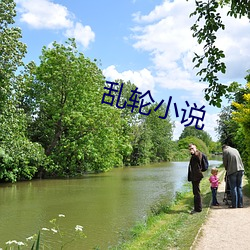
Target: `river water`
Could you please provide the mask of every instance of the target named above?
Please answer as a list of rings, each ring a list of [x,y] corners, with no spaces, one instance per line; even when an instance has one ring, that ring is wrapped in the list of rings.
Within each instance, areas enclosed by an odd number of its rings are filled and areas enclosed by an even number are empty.
[[[63,238],[65,243],[75,232],[75,226],[79,225],[83,226],[83,231],[87,237],[82,240],[76,240],[63,249],[72,249],[77,250],[92,249],[98,246],[102,249],[106,249],[110,246],[118,243],[122,233],[129,229],[138,221],[142,221],[146,216],[149,211],[151,206],[162,199],[167,198],[170,202],[173,198],[176,192],[181,190],[183,186],[187,181],[187,168],[188,162],[166,162],[168,163],[154,164],[146,166],[138,167],[116,168],[109,172],[95,175],[87,175],[79,179],[69,179],[37,180],[21,182],[14,184],[1,184],[0,189],[0,248],[5,248],[5,241],[14,240],[25,242],[26,238],[36,233],[43,228],[51,229],[53,226],[49,221],[54,218],[57,218],[57,223],[60,227],[61,232],[65,234]],[[42,239],[48,246],[60,240],[60,235],[51,231],[46,231],[42,230]],[[218,166],[222,161],[212,160],[209,165]],[[50,249],[60,249],[58,246],[54,246]],[[59,217],[60,214],[65,215],[65,217]],[[26,247],[21,249],[31,249]]]

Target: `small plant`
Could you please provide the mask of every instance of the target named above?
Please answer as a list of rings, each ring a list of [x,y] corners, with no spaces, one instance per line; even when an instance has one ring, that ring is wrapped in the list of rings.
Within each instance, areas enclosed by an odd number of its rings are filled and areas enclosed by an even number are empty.
[[[86,236],[83,231],[83,226],[79,225],[76,225],[75,228],[66,231],[62,229],[59,223],[58,219],[55,218],[49,221],[52,226],[48,227],[44,227],[39,230],[38,234],[35,234],[26,238],[25,241],[10,240],[5,243],[7,245],[4,250],[13,250],[18,249],[16,250],[27,249],[35,250],[48,249],[63,249],[69,244],[77,240],[81,240],[87,237]],[[63,218],[66,216],[63,214],[59,214],[58,217]],[[1,247],[0,250],[3,250]]]

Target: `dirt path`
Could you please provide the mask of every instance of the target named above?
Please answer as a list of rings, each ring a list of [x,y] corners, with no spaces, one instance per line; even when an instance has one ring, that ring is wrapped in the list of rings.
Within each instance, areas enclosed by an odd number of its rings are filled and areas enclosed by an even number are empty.
[[[213,249],[220,250],[218,249],[243,250],[250,250],[250,238],[249,234],[250,230],[250,199],[244,196],[244,201],[243,199],[244,206],[243,208],[231,209],[223,202],[225,187],[225,182],[223,181],[218,189],[218,201],[221,205],[218,207],[212,207],[209,209],[208,216],[207,220],[202,227],[191,249],[196,250],[209,250]]]

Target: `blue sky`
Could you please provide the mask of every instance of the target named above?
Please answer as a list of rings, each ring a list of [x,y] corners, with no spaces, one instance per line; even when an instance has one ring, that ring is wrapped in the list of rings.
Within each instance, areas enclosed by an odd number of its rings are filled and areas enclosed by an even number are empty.
[[[170,106],[171,114],[171,119],[175,122],[174,139],[177,139],[187,123],[180,123],[180,117],[176,119],[173,103],[176,103],[181,117],[183,108],[188,111],[196,104],[198,109],[204,105],[206,113],[203,123],[205,129],[215,141],[217,138],[214,129],[217,125],[218,114],[220,109],[208,105],[204,98],[203,90],[207,84],[199,83],[192,62],[193,53],[202,51],[202,47],[198,45],[192,35],[190,28],[195,19],[189,19],[189,15],[194,9],[194,1],[178,0],[171,1],[163,0],[111,0],[101,1],[93,0],[89,1],[65,0],[16,0],[17,10],[16,25],[22,27],[23,41],[28,45],[28,53],[25,59],[26,63],[32,60],[38,63],[42,47],[48,46],[54,41],[63,42],[69,37],[75,37],[80,51],[92,60],[96,59],[100,62],[100,66],[107,80],[114,81],[118,79],[129,80],[136,84],[139,89],[143,93],[150,90],[154,100],[158,102],[164,100],[166,104],[172,95],[172,102]],[[227,9],[222,9],[221,14],[226,25],[226,30],[218,34],[217,45],[226,52],[227,74],[220,76],[221,82],[228,84],[235,80],[245,85],[246,70],[250,69],[250,24],[248,18],[236,19],[226,16]],[[188,108],[185,101],[189,101],[190,107]]]

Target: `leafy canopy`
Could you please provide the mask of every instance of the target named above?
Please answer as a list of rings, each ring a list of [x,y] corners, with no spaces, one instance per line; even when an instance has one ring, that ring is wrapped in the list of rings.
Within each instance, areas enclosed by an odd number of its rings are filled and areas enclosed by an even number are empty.
[[[225,25],[223,24],[219,8],[230,4],[230,10],[227,14],[236,18],[240,18],[247,15],[250,20],[250,7],[249,0],[220,0],[222,1],[214,0],[200,0],[195,2],[196,4],[196,10],[189,15],[198,17],[190,29],[193,31],[193,35],[197,40],[199,44],[203,44],[203,54],[199,55],[196,52],[193,61],[196,65],[194,67],[199,69],[197,75],[200,76],[200,81],[208,82],[209,86],[205,90],[205,99],[213,106],[221,107],[222,98],[221,97],[227,93],[233,91],[231,87],[224,84],[220,83],[218,77],[219,73],[225,74],[226,70],[226,65],[224,61],[225,55],[222,49],[218,48],[216,45],[217,34],[219,30],[225,30]]]

